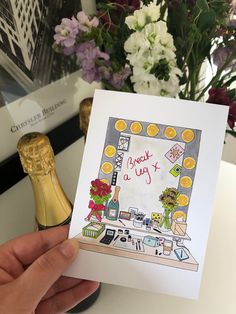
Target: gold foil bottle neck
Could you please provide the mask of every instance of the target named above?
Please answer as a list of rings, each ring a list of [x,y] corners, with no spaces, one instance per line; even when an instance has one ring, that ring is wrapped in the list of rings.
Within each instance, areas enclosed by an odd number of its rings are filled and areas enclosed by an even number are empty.
[[[82,132],[83,132],[86,137],[88,129],[88,128],[90,116],[92,107],[93,99],[92,97],[88,97],[90,98],[85,98],[85,99],[81,101],[80,106],[79,112],[80,124],[80,128]]]
[[[55,165],[54,154],[52,150],[50,142],[47,136],[43,134],[37,132],[34,132],[23,135],[17,144],[17,148],[23,168],[24,172],[28,173],[30,175],[46,175],[54,169],[55,169]]]

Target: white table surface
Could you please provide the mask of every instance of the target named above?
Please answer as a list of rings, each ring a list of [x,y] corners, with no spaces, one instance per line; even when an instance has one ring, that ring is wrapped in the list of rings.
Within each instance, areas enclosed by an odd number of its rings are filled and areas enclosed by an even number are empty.
[[[105,284],[102,285],[102,289],[99,298],[93,306],[83,313],[90,314],[106,314],[110,313],[115,314],[121,313],[128,314],[153,314],[169,314],[173,313],[178,314],[236,314],[236,247],[235,243],[236,237],[236,166],[222,161],[218,181],[208,245],[199,299],[195,301],[171,296],[154,294],[149,292]],[[17,236],[28,232],[34,230],[34,200],[30,182],[28,176],[17,184],[0,196],[0,243]],[[72,202],[75,196],[76,187],[83,150],[83,138],[78,141],[56,156],[57,171],[64,189]]]

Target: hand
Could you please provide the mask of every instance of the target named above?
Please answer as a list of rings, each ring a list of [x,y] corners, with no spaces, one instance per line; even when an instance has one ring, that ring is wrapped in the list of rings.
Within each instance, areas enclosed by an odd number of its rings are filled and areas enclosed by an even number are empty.
[[[100,283],[67,277],[63,277],[62,274],[73,262],[78,252],[79,248],[78,241],[74,239],[66,240],[68,233],[68,226],[63,226],[29,234],[10,241],[0,247],[0,313],[5,314],[24,314],[35,313],[50,314],[63,313],[70,309],[86,298],[98,288]]]

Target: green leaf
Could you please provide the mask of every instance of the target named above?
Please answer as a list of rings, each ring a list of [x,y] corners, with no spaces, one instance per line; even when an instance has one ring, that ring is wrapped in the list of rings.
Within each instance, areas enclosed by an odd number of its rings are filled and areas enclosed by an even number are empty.
[[[235,81],[236,81],[236,75],[235,75],[231,77],[228,81],[223,84],[228,87]]]
[[[188,29],[188,16],[186,4],[183,2],[182,1],[178,7],[178,10],[175,10],[169,9],[168,16],[168,20],[167,22],[168,26],[168,30],[173,36],[175,38],[179,37],[184,38]]]
[[[208,11],[209,9],[209,7],[208,2],[210,1],[202,0],[197,0],[196,3],[197,7],[202,10],[204,11]]]
[[[236,89],[230,89],[232,90],[227,90],[227,93],[230,99],[235,99],[236,97]]]
[[[230,130],[226,130],[226,133],[228,133],[232,135],[232,136],[236,138],[236,131]]]
[[[206,12],[202,12],[199,17],[197,24],[200,30],[201,31],[205,31],[210,30],[211,32],[212,28],[216,25],[216,16],[214,11],[213,10],[209,10]]]
[[[160,11],[160,18],[162,21],[165,15],[166,11],[168,8],[166,3],[165,3],[161,6]]]

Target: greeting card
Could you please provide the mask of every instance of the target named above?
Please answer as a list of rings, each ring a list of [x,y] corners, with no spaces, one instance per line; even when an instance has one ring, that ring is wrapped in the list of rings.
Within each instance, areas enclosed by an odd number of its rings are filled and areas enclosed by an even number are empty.
[[[80,255],[67,273],[71,276],[191,298],[197,298],[203,269],[215,189],[224,139],[228,108],[224,106],[161,97],[97,90],[94,97],[93,106],[77,190],[69,237],[76,237],[80,243]]]

